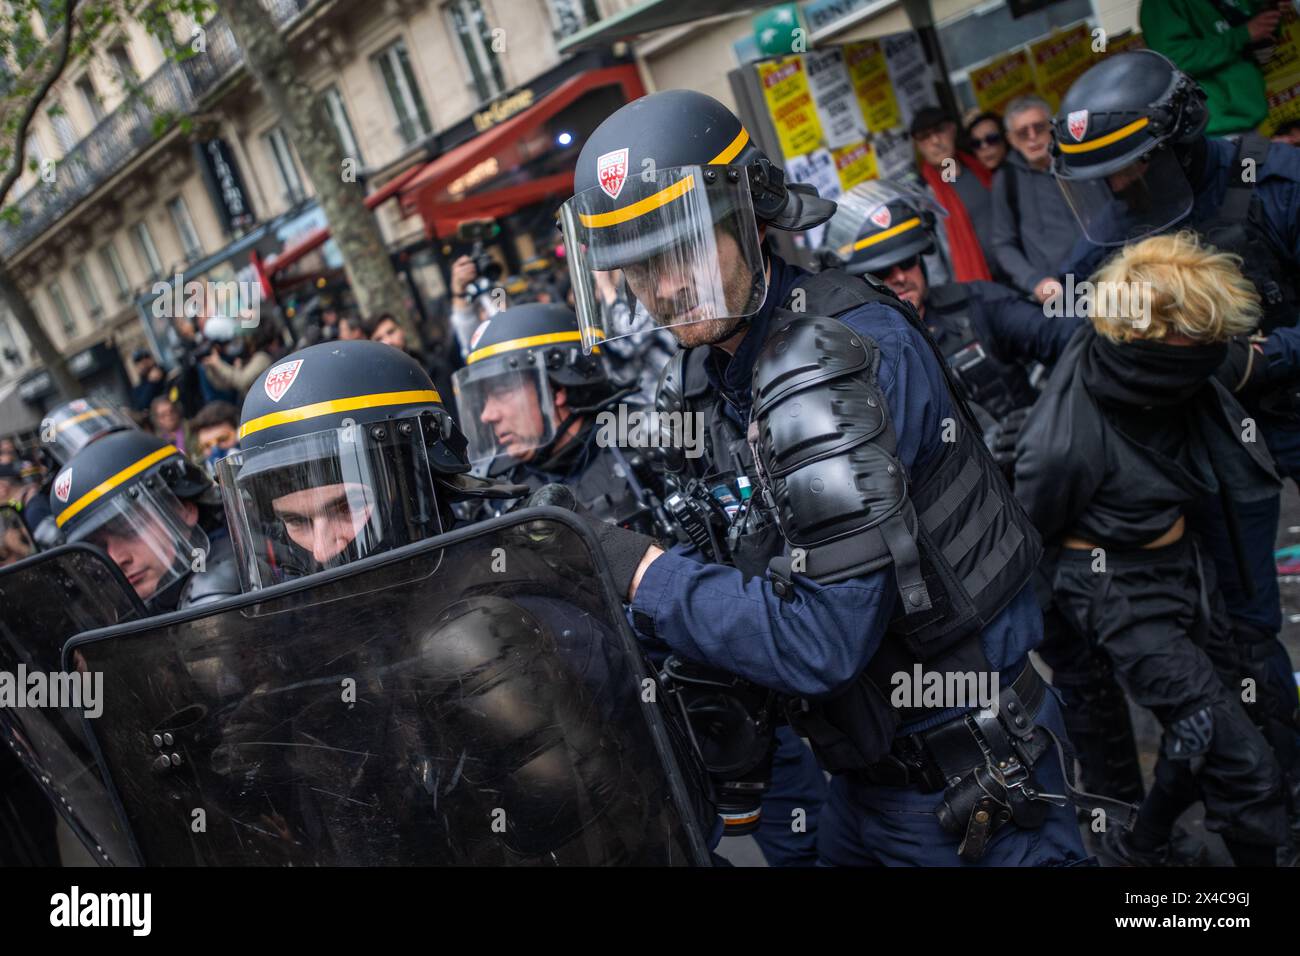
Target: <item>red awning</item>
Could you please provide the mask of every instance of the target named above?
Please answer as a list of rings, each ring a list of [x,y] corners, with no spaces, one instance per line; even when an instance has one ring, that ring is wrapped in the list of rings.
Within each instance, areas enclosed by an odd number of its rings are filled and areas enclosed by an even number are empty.
[[[614,85],[622,86],[624,99],[630,101],[643,95],[644,89],[635,65],[625,65],[594,70],[572,77],[529,108],[453,149],[427,165],[400,189],[403,214],[419,213],[424,221],[426,233],[431,237],[453,231],[459,223],[475,218],[497,218],[556,192],[572,192],[572,172],[478,194],[453,203],[440,198],[452,182],[489,157],[505,157],[502,169],[513,166],[513,148],[531,132],[591,90]]]
[[[331,233],[328,227],[321,227],[308,234],[289,247],[270,257],[262,265],[265,276],[271,276],[291,265],[323,244],[329,239]],[[397,194],[402,187],[416,177],[429,164],[417,164],[394,177],[382,186],[365,197],[365,205],[372,210],[385,201]]]

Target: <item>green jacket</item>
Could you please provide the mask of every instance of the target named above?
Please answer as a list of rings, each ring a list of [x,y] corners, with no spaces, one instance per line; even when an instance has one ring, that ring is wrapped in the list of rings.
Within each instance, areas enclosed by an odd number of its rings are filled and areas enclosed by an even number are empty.
[[[1232,28],[1210,0],[1143,0],[1139,17],[1146,46],[1165,55],[1206,90],[1210,116],[1207,135],[1218,135],[1256,128],[1267,115],[1264,78],[1249,49],[1250,38],[1245,23]],[[1265,6],[1255,0],[1224,0],[1225,5],[1234,7],[1251,17]]]

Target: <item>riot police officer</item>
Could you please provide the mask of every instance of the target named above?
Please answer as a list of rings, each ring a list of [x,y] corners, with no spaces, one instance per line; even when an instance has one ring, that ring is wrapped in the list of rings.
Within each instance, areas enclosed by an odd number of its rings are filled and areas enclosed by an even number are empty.
[[[1163,56],[1149,49],[1109,56],[1083,74],[1066,93],[1054,122],[1053,171],[1086,235],[1063,271],[1084,278],[1117,246],[1166,229],[1193,229],[1219,249],[1237,254],[1262,300],[1262,332],[1296,326],[1300,310],[1300,151],[1249,132],[1235,141],[1204,136],[1208,118],[1204,90]],[[1277,638],[1281,625],[1280,597],[1273,558],[1280,508],[1278,496],[1252,501],[1206,501],[1188,510],[1188,517],[1211,551],[1232,624],[1240,671],[1259,687],[1260,699],[1250,711],[1270,740],[1288,778],[1294,835],[1300,839],[1300,721],[1289,657]],[[1243,363],[1234,389],[1265,440],[1281,475],[1300,479],[1300,391],[1292,381],[1280,386],[1268,382],[1270,371],[1293,360],[1297,352],[1286,337],[1271,336],[1260,361]]]
[[[598,416],[628,399],[632,389],[616,390],[610,382],[598,348],[589,356],[582,352],[576,315],[562,305],[533,303],[512,307],[479,324],[473,335],[465,366],[453,375],[459,421],[467,437],[469,461],[481,472],[536,490],[549,483],[567,484],[582,507],[598,518],[650,533],[656,533],[655,510],[661,506],[652,484],[654,476],[634,434],[619,436],[613,427],[598,427]]]
[[[717,516],[706,496],[735,503],[722,528],[708,528],[709,561],[664,551],[644,536],[611,526],[601,534],[610,567],[640,633],[665,641],[678,655],[781,695],[787,716],[834,776],[819,827],[819,854],[826,863],[1075,863],[1085,857],[1072,812],[1042,797],[1065,788],[1046,730],[1061,728],[1059,709],[1026,656],[1042,636],[1041,618],[1029,581],[1040,550],[1036,534],[979,439],[973,418],[951,383],[942,357],[912,309],[886,288],[831,270],[812,276],[761,250],[766,229],[804,230],[828,220],[835,207],[809,187],[788,183],[731,111],[705,94],[668,90],[636,100],[609,116],[587,140],[575,170],[575,195],[560,210],[579,317],[588,348],[609,335],[596,304],[596,273],[621,269],[628,291],[684,348],[666,368],[659,410],[703,414],[708,438],[695,489],[701,511]],[[997,678],[1001,705],[982,709],[952,693],[929,703],[910,692],[924,675]],[[956,423],[955,442],[941,439],[944,420]]]
[[[618,755],[616,742],[644,724],[624,647],[607,622],[564,598],[580,558],[555,554],[554,529],[525,527],[486,539],[509,547],[447,546],[445,562],[436,550],[420,552],[411,586],[381,575],[367,590],[371,604],[362,654],[347,653],[324,665],[368,688],[377,703],[356,730],[374,742],[353,751],[402,746],[396,760],[361,762],[348,771],[371,793],[402,787],[415,817],[432,816],[449,835],[415,851],[420,858],[464,862],[600,863],[650,861],[658,824],[670,827],[673,810],[655,804],[649,779],[635,782],[636,759],[629,749]],[[466,441],[426,371],[411,356],[378,342],[340,341],[300,349],[267,370],[251,389],[241,410],[240,447],[217,464],[244,590],[253,591],[349,565],[436,537],[453,528],[455,502],[492,497],[517,499],[528,490],[471,476]],[[241,754],[247,741],[283,719],[288,734],[309,732],[311,717],[287,699],[260,704],[249,717],[225,724],[223,752]],[[335,838],[352,843],[355,859],[368,858],[395,835],[365,833],[348,826]],[[432,620],[411,614],[411,587],[438,596],[444,606]],[[489,826],[493,809],[513,822],[501,838]],[[397,681],[403,694],[384,694],[383,681]],[[438,584],[424,583],[438,567]]]
[[[583,354],[576,314],[561,305],[529,304],[512,307],[477,326],[464,367],[453,375],[459,419],[466,431],[469,460],[485,472],[536,491],[549,484],[567,485],[586,515],[648,534],[670,534],[662,504],[662,480],[649,466],[646,452],[652,437],[645,429],[622,429],[619,423],[644,422],[645,410],[631,399],[635,388],[615,390],[607,376],[600,345]],[[825,779],[804,742],[783,728],[773,758],[771,787],[762,796],[762,812],[752,833],[769,865],[814,865],[817,818],[825,795]],[[790,828],[790,811],[797,806],[805,812],[803,828]]]
[[[50,499],[55,521],[69,542],[85,541],[100,546],[119,567],[146,607],[157,613],[209,602],[239,593],[230,541],[225,529],[219,494],[210,479],[168,442],[133,428],[103,435],[74,454],[54,478]]]

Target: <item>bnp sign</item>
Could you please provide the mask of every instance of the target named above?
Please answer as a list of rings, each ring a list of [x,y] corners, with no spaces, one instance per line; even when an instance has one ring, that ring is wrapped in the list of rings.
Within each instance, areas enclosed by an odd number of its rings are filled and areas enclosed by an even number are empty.
[[[754,32],[759,51],[762,56],[772,56],[808,52],[807,31],[802,24],[797,4],[788,2],[753,15]]]

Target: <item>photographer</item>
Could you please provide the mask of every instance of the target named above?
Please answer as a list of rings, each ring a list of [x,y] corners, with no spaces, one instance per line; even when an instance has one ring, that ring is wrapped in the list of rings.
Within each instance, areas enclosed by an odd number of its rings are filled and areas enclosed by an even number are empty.
[[[220,347],[214,348],[201,360],[203,370],[212,386],[233,393],[238,401],[258,378],[272,363],[272,357],[267,348],[267,333],[260,328],[248,336],[237,336]]]

